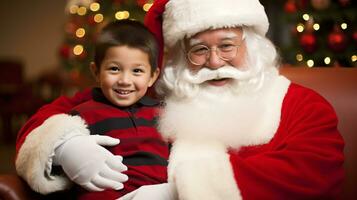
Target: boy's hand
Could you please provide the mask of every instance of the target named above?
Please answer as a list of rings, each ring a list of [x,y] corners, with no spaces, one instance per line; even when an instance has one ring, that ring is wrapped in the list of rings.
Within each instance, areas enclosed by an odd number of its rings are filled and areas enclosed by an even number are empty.
[[[176,200],[177,198],[177,193],[174,184],[168,183],[162,183],[164,184],[148,185],[142,186],[139,188],[129,193],[118,199],[116,200],[146,200],[150,199],[159,200]]]
[[[122,162],[122,156],[115,156],[102,146],[113,146],[119,144],[119,140],[108,136],[92,135],[88,136],[76,136],[68,140],[55,149],[55,162],[61,166],[70,179],[84,188],[90,191],[101,191],[110,188],[118,190],[123,188],[123,182],[128,181],[128,176],[122,173],[124,171],[128,169]]]

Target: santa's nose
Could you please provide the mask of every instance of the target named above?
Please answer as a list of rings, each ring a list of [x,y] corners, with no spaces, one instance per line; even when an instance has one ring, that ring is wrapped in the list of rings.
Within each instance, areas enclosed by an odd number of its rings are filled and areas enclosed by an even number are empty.
[[[217,51],[213,50],[212,49],[209,53],[206,63],[205,62],[206,67],[210,68],[211,69],[217,69],[225,65],[225,61],[221,59],[217,53]]]

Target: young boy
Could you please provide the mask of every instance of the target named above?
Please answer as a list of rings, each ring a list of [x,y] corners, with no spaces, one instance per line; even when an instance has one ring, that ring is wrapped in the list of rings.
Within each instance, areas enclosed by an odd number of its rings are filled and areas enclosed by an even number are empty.
[[[117,199],[125,194],[138,188],[143,185],[155,184],[167,182],[166,167],[169,153],[168,146],[161,138],[155,127],[158,111],[159,102],[145,96],[148,88],[152,86],[158,77],[159,73],[157,66],[158,47],[153,35],[139,22],[127,20],[113,22],[109,24],[103,29],[98,38],[96,43],[94,61],[90,67],[100,87],[92,90],[93,99],[87,101],[75,107],[70,113],[79,116],[85,120],[91,133],[105,135],[120,139],[120,144],[108,149],[115,155],[119,155],[123,157],[123,162],[129,169],[124,173],[129,176],[129,180],[124,183],[124,189],[120,190],[109,189],[99,192],[90,192],[84,189],[80,189],[79,195],[78,199]]]

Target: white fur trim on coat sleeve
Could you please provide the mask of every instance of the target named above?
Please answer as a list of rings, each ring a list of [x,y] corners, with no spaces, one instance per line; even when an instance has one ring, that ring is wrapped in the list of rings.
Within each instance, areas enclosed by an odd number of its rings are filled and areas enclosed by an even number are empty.
[[[234,178],[233,170],[225,146],[217,142],[202,142],[196,141],[178,140],[173,143],[170,155],[168,170],[169,182],[175,184],[179,195],[179,199],[190,200],[196,200],[200,199],[209,200],[238,200],[242,199],[236,182]]]
[[[46,167],[52,158],[56,144],[61,140],[70,136],[79,135],[89,135],[89,131],[85,122],[85,121],[78,116],[72,116],[65,114],[58,114],[47,119],[43,124],[32,131],[26,138],[18,153],[16,161],[16,169],[18,174],[27,181],[27,182],[33,190],[43,194],[47,194],[53,192],[63,190],[68,188],[72,185],[70,181],[64,174],[60,175],[52,176],[46,173]]]

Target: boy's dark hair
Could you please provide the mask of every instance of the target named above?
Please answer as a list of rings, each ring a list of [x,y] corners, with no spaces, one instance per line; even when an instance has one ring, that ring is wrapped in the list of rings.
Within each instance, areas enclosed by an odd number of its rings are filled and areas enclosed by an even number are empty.
[[[110,23],[105,26],[101,31],[97,39],[95,46],[94,61],[97,67],[101,67],[100,66],[105,56],[106,52],[110,47],[117,46],[127,46],[133,48],[137,48],[143,51],[149,55],[149,60],[151,67],[151,73],[154,72],[158,65],[158,52],[159,50],[157,42],[154,36],[141,22],[132,20],[118,20]]]

